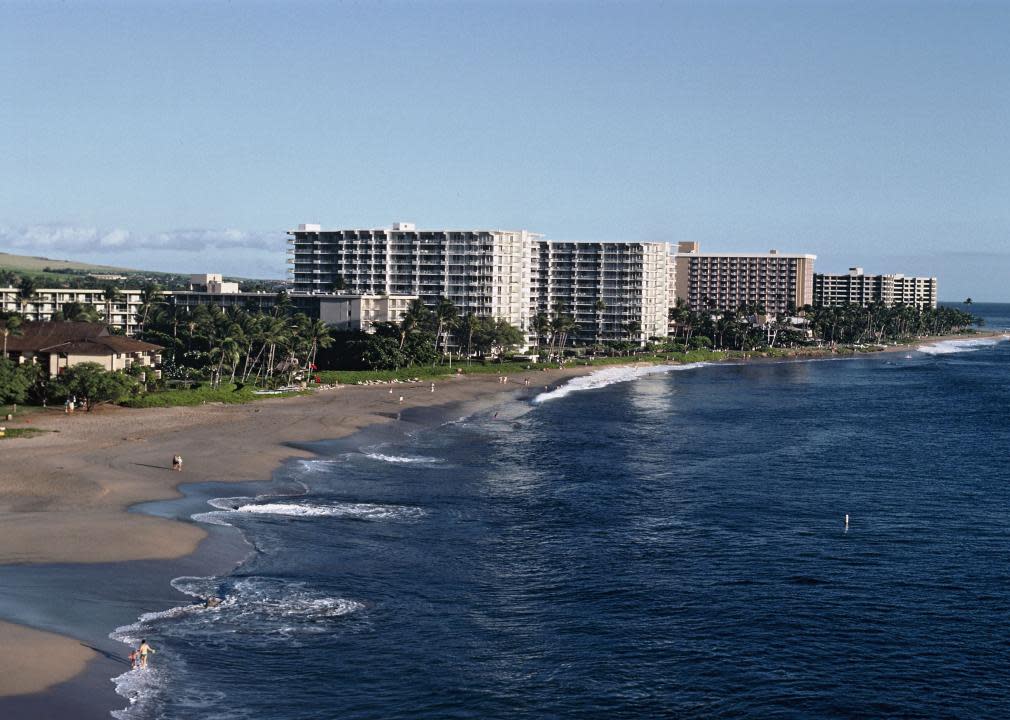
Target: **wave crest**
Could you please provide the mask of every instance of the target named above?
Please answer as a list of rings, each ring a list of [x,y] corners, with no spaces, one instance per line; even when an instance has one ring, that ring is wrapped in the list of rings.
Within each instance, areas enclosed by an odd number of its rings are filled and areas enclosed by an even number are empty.
[[[375,460],[389,463],[412,464],[435,464],[443,462],[439,458],[420,456],[404,456],[388,455],[376,452],[367,452],[364,457]]]
[[[1000,342],[1010,339],[1010,336],[1005,335],[1001,337],[996,337],[969,339],[946,340],[917,347],[917,351],[929,355],[943,355],[966,352],[973,352],[984,347],[992,346]]]
[[[710,364],[699,362],[676,365],[660,365],[606,368],[587,375],[574,378],[563,385],[551,391],[542,393],[533,399],[533,403],[541,403],[564,397],[574,392],[597,389],[618,383],[631,381],[650,375],[678,371],[694,369]]]

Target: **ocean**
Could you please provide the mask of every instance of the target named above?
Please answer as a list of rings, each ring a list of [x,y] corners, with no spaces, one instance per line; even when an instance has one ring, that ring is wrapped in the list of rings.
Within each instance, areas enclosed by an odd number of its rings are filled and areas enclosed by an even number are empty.
[[[121,719],[322,719],[656,718],[1005,717],[1010,706],[1010,647],[1004,630],[1010,611],[1010,475],[1003,453],[1010,439],[1010,343],[986,340],[930,342],[915,350],[848,359],[603,370],[548,392],[538,388],[490,408],[437,419],[425,416],[313,447],[319,457],[288,462],[268,486],[189,486],[186,498],[139,509],[203,523],[223,536],[240,531],[249,545],[249,557],[231,573],[176,578],[178,605],[113,630],[112,638],[129,643],[145,636],[157,650],[150,670],[116,676]],[[975,305],[991,327],[1010,327],[1010,306]],[[205,609],[198,599],[213,595],[223,602]]]

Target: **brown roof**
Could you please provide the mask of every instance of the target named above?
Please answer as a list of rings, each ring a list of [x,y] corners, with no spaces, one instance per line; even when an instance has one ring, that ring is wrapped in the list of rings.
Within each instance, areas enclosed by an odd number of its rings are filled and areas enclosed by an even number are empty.
[[[62,352],[89,355],[106,355],[112,353],[126,354],[140,352],[149,352],[161,350],[161,346],[118,335],[111,335],[105,325],[98,323],[74,322],[28,322],[21,324],[18,335],[10,334],[7,339],[7,351]],[[0,329],[4,326],[4,322],[0,320]]]

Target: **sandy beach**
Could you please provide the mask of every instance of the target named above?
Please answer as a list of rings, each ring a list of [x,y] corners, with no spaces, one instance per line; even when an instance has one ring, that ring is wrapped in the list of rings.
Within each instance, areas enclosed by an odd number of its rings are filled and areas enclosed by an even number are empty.
[[[395,421],[398,413],[407,408],[430,407],[493,399],[525,388],[519,376],[504,385],[493,375],[471,375],[440,380],[432,394],[429,383],[335,387],[296,398],[268,399],[245,405],[207,405],[198,407],[135,409],[108,407],[69,416],[55,410],[31,416],[30,426],[49,431],[34,437],[3,440],[0,470],[0,564],[98,563],[174,558],[194,552],[207,534],[200,526],[125,511],[131,506],[145,501],[178,497],[177,485],[196,482],[267,480],[284,459],[312,455],[293,444],[343,437],[368,426]],[[38,692],[78,675],[97,654],[77,640],[0,621],[0,697]],[[534,386],[552,385],[593,368],[576,367],[528,374]],[[171,458],[177,452],[184,457],[184,471],[172,471]]]
[[[504,394],[524,391],[523,377],[529,377],[534,388],[554,387],[569,378],[601,368],[580,366],[513,377],[503,386],[494,375],[460,376],[439,381],[433,394],[429,383],[328,387],[298,398],[268,399],[245,405],[211,405],[181,408],[128,409],[109,406],[69,416],[56,410],[30,415],[30,426],[49,431],[34,437],[3,440],[0,468],[0,565],[117,562],[177,558],[193,553],[208,534],[201,526],[125,511],[139,502],[180,496],[176,486],[184,483],[268,480],[282,460],[311,455],[297,444],[343,437],[369,426],[395,421],[403,409],[497,400]],[[79,640],[0,621],[0,697],[36,693],[79,675],[98,654]],[[170,461],[176,452],[184,457],[184,471],[173,472]],[[916,346],[897,346],[890,351],[909,351]],[[922,343],[956,338],[936,338]],[[826,351],[823,357],[838,357]]]

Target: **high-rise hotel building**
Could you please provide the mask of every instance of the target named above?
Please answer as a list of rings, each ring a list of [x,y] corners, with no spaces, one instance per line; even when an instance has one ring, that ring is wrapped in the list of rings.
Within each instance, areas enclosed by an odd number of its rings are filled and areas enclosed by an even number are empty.
[[[667,335],[669,298],[668,276],[670,259],[667,242],[562,242],[539,240],[534,247],[531,264],[533,315],[541,312],[550,314],[557,308],[572,316],[579,329],[573,334],[576,339],[586,342],[625,340],[641,341]]]
[[[427,303],[434,303],[440,296],[451,300],[462,314],[503,318],[515,326],[527,330],[530,305],[530,246],[539,236],[526,231],[478,230],[418,230],[411,223],[398,223],[387,229],[324,230],[318,225],[304,224],[289,233],[289,262],[294,266],[293,287],[294,293],[417,296]]]
[[[451,300],[462,314],[502,318],[531,336],[533,319],[538,312],[553,313],[557,308],[574,317],[579,327],[573,337],[583,342],[666,336],[667,328],[669,256],[666,243],[586,243],[550,241],[526,230],[418,230],[412,224],[398,223],[387,229],[353,230],[322,230],[319,225],[305,224],[288,233],[295,293],[322,294],[344,293],[418,297],[431,306],[442,296]],[[641,331],[628,333],[637,326]]]
[[[763,254],[717,253],[702,253],[696,242],[680,242],[674,255],[674,291],[676,298],[685,301],[691,309],[736,310],[743,306],[761,306],[768,313],[775,314],[788,312],[813,303],[814,267],[815,255],[778,253],[775,249]]]
[[[861,267],[852,267],[847,274],[814,274],[814,305],[829,306],[837,306],[851,304],[865,306],[875,303],[880,303],[886,306],[901,304],[923,308],[935,308],[937,304],[937,277],[907,277],[903,274],[881,275],[865,275]]]

